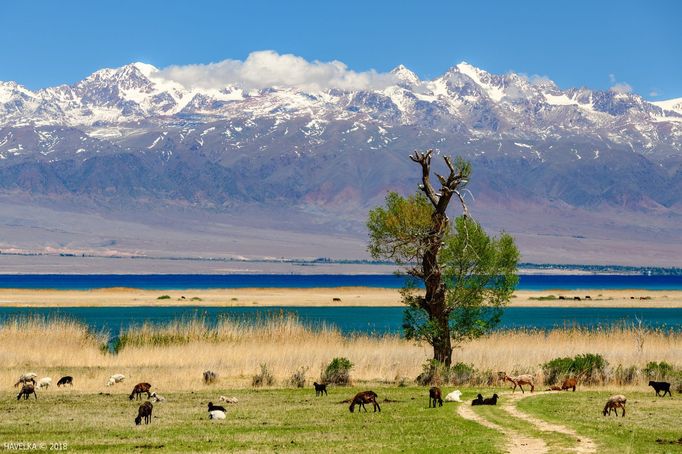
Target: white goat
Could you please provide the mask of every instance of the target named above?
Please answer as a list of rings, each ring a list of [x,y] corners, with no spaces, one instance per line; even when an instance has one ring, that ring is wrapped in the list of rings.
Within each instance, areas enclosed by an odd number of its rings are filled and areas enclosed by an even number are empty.
[[[113,374],[109,379],[107,383],[107,386],[112,386],[117,383],[119,383],[125,380],[125,375],[121,374]]]
[[[37,373],[33,372],[29,372],[21,375],[18,380],[13,387],[17,387],[21,384],[26,384],[31,381],[35,386],[36,382]]]
[[[225,420],[226,416],[225,412],[218,410],[214,410],[209,412],[209,419],[216,420]]]
[[[222,396],[222,394],[219,398],[219,401],[222,401],[228,403],[234,404],[238,403],[238,399],[235,397],[230,397]]]
[[[462,402],[461,398],[462,392],[458,390],[456,390],[446,395],[446,396],[444,400],[447,402]]]
[[[40,379],[37,384],[38,388],[43,388],[47,389],[52,383],[52,379],[49,377],[45,377],[41,379]]]
[[[152,402],[165,402],[166,400],[167,399],[163,396],[159,395],[155,392],[152,392],[150,396],[150,400],[152,400]]]

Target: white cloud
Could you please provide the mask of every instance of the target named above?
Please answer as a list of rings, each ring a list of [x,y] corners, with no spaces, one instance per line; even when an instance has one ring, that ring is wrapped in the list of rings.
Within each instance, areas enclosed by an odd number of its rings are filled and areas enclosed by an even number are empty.
[[[290,54],[280,54],[270,50],[253,52],[244,61],[236,60],[225,60],[216,63],[176,66],[172,66],[159,70],[153,77],[171,80],[179,83],[188,88],[220,89],[228,85],[237,85],[247,88],[264,88],[276,86],[285,87],[294,87],[311,90],[321,90],[334,88],[346,90],[371,89],[381,89],[396,83],[395,77],[389,73],[379,73],[373,70],[362,72],[351,71],[344,63],[337,61],[326,62],[314,61],[310,62],[301,57]]]
[[[623,82],[619,82],[610,87],[610,90],[616,93],[623,94],[630,93],[634,90],[633,89],[629,84]]]

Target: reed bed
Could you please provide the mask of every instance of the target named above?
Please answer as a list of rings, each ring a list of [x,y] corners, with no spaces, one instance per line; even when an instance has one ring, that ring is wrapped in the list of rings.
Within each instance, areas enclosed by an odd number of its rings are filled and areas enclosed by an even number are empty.
[[[412,382],[432,355],[429,345],[418,345],[395,335],[372,336],[360,335],[345,336],[329,325],[315,328],[303,325],[293,316],[283,314],[253,322],[223,319],[212,325],[202,318],[180,321],[161,326],[147,324],[120,333],[116,354],[106,348],[108,336],[101,333],[92,333],[83,325],[68,320],[31,318],[6,322],[0,326],[0,360],[4,367],[0,373],[0,383],[9,388],[21,373],[31,371],[57,379],[62,375],[74,375],[77,388],[87,391],[123,392],[139,381],[150,381],[158,390],[173,391],[251,386],[252,376],[260,371],[260,364],[266,364],[275,379],[276,386],[286,386],[293,373],[305,368],[308,383],[318,379],[323,368],[335,357],[347,357],[353,364],[351,379],[356,382]],[[663,361],[682,368],[682,333],[641,329],[634,325],[596,330],[562,329],[547,331],[500,331],[466,344],[454,351],[453,361],[470,364],[478,370],[494,374],[498,371],[535,373],[542,380],[541,364],[555,358],[590,353],[601,354],[614,370],[618,365],[642,369],[651,361]],[[128,378],[124,384],[109,389],[104,387],[109,375],[123,372]],[[207,368],[220,374],[216,385],[204,385],[200,379]],[[640,376],[635,383],[646,384],[648,377]]]

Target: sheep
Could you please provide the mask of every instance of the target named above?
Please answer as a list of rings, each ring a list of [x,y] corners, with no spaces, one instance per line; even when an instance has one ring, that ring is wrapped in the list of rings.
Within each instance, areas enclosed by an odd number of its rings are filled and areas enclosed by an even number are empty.
[[[152,420],[152,416],[153,406],[151,402],[147,401],[139,405],[138,411],[138,415],[135,419],[135,424],[140,425],[144,416],[145,424],[149,424]]]
[[[672,396],[670,390],[671,383],[665,382],[649,381],[648,385],[653,387],[656,392],[656,395],[659,396],[660,390],[664,392],[662,396],[665,397],[666,393],[670,395],[671,398]]]
[[[316,382],[313,383],[316,392],[316,396],[328,395],[327,390],[327,384],[319,384]]]
[[[617,408],[622,408],[622,416],[625,417],[625,405],[627,400],[624,395],[612,395],[608,400],[603,410],[603,415],[607,416],[607,411],[609,416],[614,410],[617,417]]]
[[[483,405],[483,396],[479,393],[476,398],[472,400],[472,406]]]
[[[17,400],[20,400],[23,395],[25,400],[27,400],[30,396],[32,393],[37,401],[37,394],[35,390],[35,386],[34,385],[29,383],[25,383],[24,385],[23,383],[21,390],[17,396]]]
[[[218,375],[215,371],[207,370],[203,372],[203,377],[204,383],[208,385],[209,384],[213,383],[218,380]]]
[[[159,395],[155,392],[152,392],[150,396],[150,399],[154,402],[165,402],[166,400],[167,399],[163,396]]]
[[[226,419],[226,415],[224,411],[216,410],[212,410],[214,411],[209,411],[209,419],[214,420],[224,420]]]
[[[219,400],[220,401],[233,404],[234,404],[238,403],[238,399],[235,397],[228,397],[220,395]]]
[[[576,378],[569,378],[565,380],[561,386],[561,390],[567,390],[572,388],[573,392],[577,391],[576,390],[577,382]]]
[[[151,389],[151,384],[144,382],[136,384],[129,397],[130,400],[137,399],[135,400],[141,399],[141,393],[147,393],[149,399],[151,398],[150,387]]]
[[[45,377],[41,379],[40,379],[37,384],[38,388],[42,389],[43,388],[47,389],[51,384],[52,383],[52,379],[49,377]]]
[[[125,380],[125,375],[121,374],[113,374],[109,379],[106,385],[107,386],[113,386],[114,384],[119,383]]]
[[[18,387],[21,384],[26,384],[30,381],[34,386],[36,383],[37,373],[33,372],[29,372],[21,375],[18,380],[14,385],[14,387]]]
[[[515,391],[518,386],[524,394],[525,392],[522,386],[523,384],[530,385],[531,389],[530,391],[534,393],[534,379],[532,375],[528,374],[524,374],[513,377],[508,376],[505,372],[499,372],[500,376],[503,376],[503,380],[512,382],[514,386],[512,392],[516,392]]]
[[[494,395],[490,398],[487,398],[483,400],[482,405],[496,405],[497,401],[499,397],[497,394],[492,394]]]
[[[356,394],[353,398],[351,403],[349,407],[350,412],[353,413],[356,405],[363,409],[367,412],[364,403],[373,403],[374,412],[381,411],[381,409],[376,399],[378,396],[375,392],[371,391],[364,391]]]
[[[211,403],[210,401],[208,404],[208,411],[209,413],[213,411],[219,411],[226,412],[226,410],[223,406],[213,405],[212,401]]]
[[[67,385],[73,386],[73,377],[71,376],[63,376],[57,383],[57,387],[59,387]]]
[[[437,402],[441,407],[443,406],[443,402],[441,389],[437,387],[431,387],[429,391],[429,409],[433,403],[433,408],[437,408],[436,407]]]
[[[446,396],[444,400],[448,402],[462,402],[461,397],[462,394],[460,390],[456,390],[446,395]]]

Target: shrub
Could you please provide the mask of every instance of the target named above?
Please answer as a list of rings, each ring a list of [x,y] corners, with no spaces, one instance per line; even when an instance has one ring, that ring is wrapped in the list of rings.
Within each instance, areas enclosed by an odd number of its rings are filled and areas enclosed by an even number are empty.
[[[578,355],[573,358],[568,357],[556,358],[542,365],[545,381],[549,385],[558,383],[569,376],[573,376],[577,378],[582,382],[586,384],[595,384],[605,382],[607,377],[606,370],[608,363],[601,355],[597,354],[586,353]]]
[[[614,380],[617,384],[622,385],[628,385],[636,383],[639,373],[637,366],[623,367],[620,363],[614,372]]]
[[[469,384],[473,381],[479,381],[479,377],[476,376],[476,369],[471,365],[460,362],[453,365],[449,368],[442,363],[435,360],[428,360],[422,366],[423,372],[414,380],[421,386],[446,384],[450,383],[456,385]]]
[[[172,298],[168,295],[162,295],[158,297],[157,300],[162,300],[168,299]]]
[[[450,369],[448,370],[446,383],[450,383],[455,385],[459,385],[466,384],[470,383],[474,377],[476,371],[473,366],[460,362],[458,362],[450,367]]]
[[[260,373],[253,376],[252,381],[252,386],[257,387],[263,386],[265,385],[270,386],[274,384],[274,378],[267,365],[268,364],[260,364]]]
[[[433,385],[437,385],[441,384],[444,380],[444,370],[445,366],[437,360],[427,360],[422,366],[422,372],[417,376],[415,380],[418,385],[422,386]]]
[[[289,380],[290,385],[294,386],[298,388],[304,388],[306,380],[305,376],[308,369],[308,367],[301,367],[293,373]]]
[[[350,385],[350,371],[354,365],[347,358],[337,357],[330,362],[323,373],[321,378],[323,383],[330,383],[338,385]]]
[[[664,380],[672,377],[675,375],[675,371],[674,367],[670,364],[663,361],[659,363],[655,362],[649,362],[644,369],[643,372],[648,379],[653,380]]]

